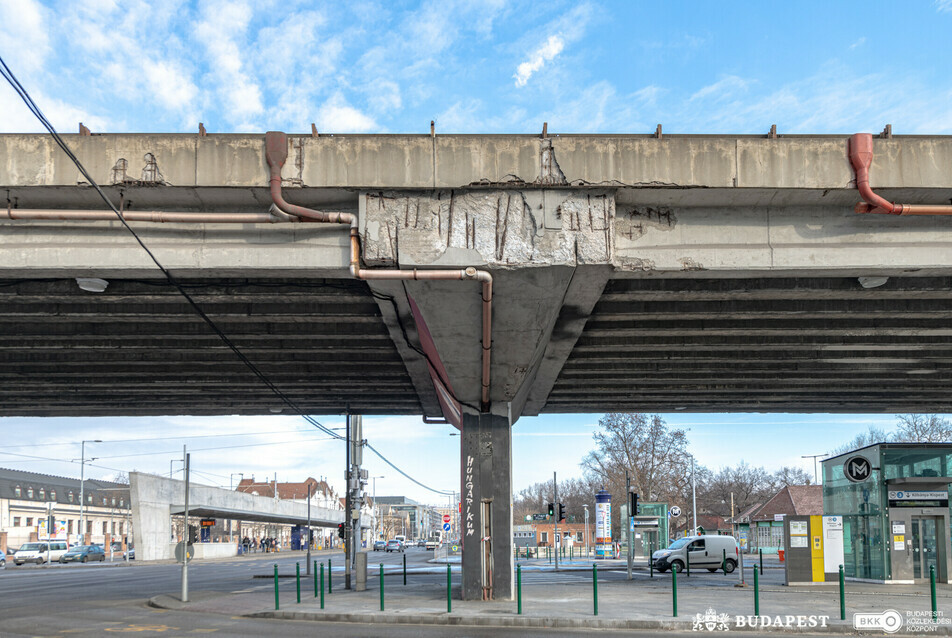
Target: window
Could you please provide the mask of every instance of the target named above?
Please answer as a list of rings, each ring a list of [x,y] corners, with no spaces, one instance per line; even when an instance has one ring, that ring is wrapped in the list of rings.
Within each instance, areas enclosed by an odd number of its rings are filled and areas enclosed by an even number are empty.
[[[21,523],[21,517],[13,517],[13,526],[15,527],[19,527]]]
[[[548,533],[546,532],[541,532],[541,537],[540,542],[544,543],[548,542]]]
[[[111,504],[114,508],[116,505],[116,500],[114,496],[111,501]]]
[[[51,489],[53,490],[50,490],[50,499],[51,501],[55,501],[56,499],[56,493],[55,489]]]
[[[71,535],[73,534],[73,520],[68,518],[67,523],[67,533]]]
[[[22,490],[20,485],[16,485],[14,489],[14,493],[15,497],[19,498],[22,494]]]
[[[107,534],[107,522],[104,521],[102,524],[102,534]]]
[[[92,529],[93,523],[91,520],[87,520],[86,523],[86,531],[87,535],[92,533]]]
[[[122,507],[124,506],[124,499],[119,499],[119,506]]]
[[[757,548],[765,548],[770,547],[770,527],[766,525],[758,525],[756,529],[757,537]]]
[[[108,501],[106,497],[102,497],[102,505],[105,506],[108,504]]]
[[[70,491],[67,496],[69,504],[74,502],[74,495],[73,491]]]
[[[46,498],[46,493],[45,488],[40,487],[42,488],[39,488],[39,499],[41,500],[45,500]]]
[[[31,499],[34,497],[34,490],[32,486],[27,487],[27,497]]]
[[[116,533],[116,522],[112,522],[111,527],[111,534],[115,535]]]
[[[88,494],[90,495],[87,495],[87,504],[92,504],[93,500],[93,498],[92,494]]]
[[[26,520],[26,526],[28,527],[32,527],[33,525],[33,518],[31,517],[27,517]]]
[[[123,527],[124,524],[120,522],[119,525],[119,533],[121,536],[124,532]]]

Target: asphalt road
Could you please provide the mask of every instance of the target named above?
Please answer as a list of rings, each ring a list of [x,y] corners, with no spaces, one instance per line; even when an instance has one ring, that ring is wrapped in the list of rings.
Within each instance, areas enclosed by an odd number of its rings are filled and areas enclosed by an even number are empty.
[[[331,624],[242,618],[186,611],[158,610],[148,607],[147,600],[154,595],[180,592],[181,566],[174,564],[133,564],[99,564],[8,567],[0,573],[0,636],[61,636],[76,635],[103,636],[115,633],[133,633],[144,636],[214,635],[219,636],[381,636],[381,626],[335,623]],[[273,580],[259,578],[273,573],[273,565],[278,564],[281,575],[294,575],[296,561],[300,563],[304,575],[304,552],[283,552],[270,555],[253,555],[224,560],[193,562],[189,568],[190,591],[237,592],[273,588]],[[541,636],[582,636],[588,632],[520,629],[509,632],[496,628],[390,626],[383,635],[399,637],[444,636],[498,637],[502,635]],[[433,553],[412,547],[406,553],[409,578],[417,584],[445,583],[445,566],[426,563]],[[400,580],[404,555],[398,553],[370,552],[368,586],[375,587],[378,564],[383,563],[389,580]],[[528,567],[523,572],[524,583],[589,581],[591,571],[535,572]],[[319,561],[333,560],[335,589],[343,586],[343,554],[316,553],[312,556]],[[624,579],[625,571],[607,571],[599,573],[599,580]],[[294,587],[294,578],[281,578],[281,589],[290,592]],[[457,565],[453,580],[459,577]]]

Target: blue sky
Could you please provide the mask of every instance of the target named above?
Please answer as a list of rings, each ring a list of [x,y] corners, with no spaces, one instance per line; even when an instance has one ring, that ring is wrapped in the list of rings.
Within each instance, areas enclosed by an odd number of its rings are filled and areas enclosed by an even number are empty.
[[[438,132],[537,133],[545,120],[553,132],[652,132],[658,122],[670,133],[763,133],[776,123],[780,133],[848,133],[879,130],[889,122],[897,134],[952,133],[949,31],[952,27],[952,0],[800,2],[699,2],[459,0],[318,2],[223,0],[193,2],[0,0],[0,51],[57,126],[74,133],[80,120],[99,132],[193,132],[202,120],[209,132],[308,131],[313,121],[323,133],[424,133],[435,118]],[[0,131],[35,131],[39,128],[9,90],[0,91]]]
[[[209,132],[309,131],[313,121],[322,133],[428,133],[433,118],[439,133],[538,133],[546,120],[552,133],[649,133],[661,122],[666,133],[764,133],[775,123],[780,133],[822,134],[880,130],[890,122],[896,134],[952,134],[951,0],[800,2],[562,2],[437,0],[430,2],[319,2],[216,0],[205,2],[0,0],[0,53],[60,131],[75,132],[81,120],[95,132],[195,132],[201,120]],[[288,480],[325,475],[340,486],[343,469],[341,444],[324,440],[296,418],[273,416],[252,418],[72,419],[0,419],[5,436],[3,452],[58,460],[2,455],[0,465],[77,476],[80,439],[103,439],[88,447],[91,476],[109,476],[118,468],[165,472],[185,441],[194,452],[193,464],[206,482],[227,485],[233,471]],[[670,424],[691,428],[692,449],[700,461],[714,469],[743,459],[755,465],[814,467],[800,456],[826,452],[873,425],[890,429],[896,421],[892,415],[695,415],[676,413],[665,416]],[[553,469],[566,477],[579,474],[578,463],[589,449],[598,414],[525,418],[516,425],[513,448],[515,489],[550,478]],[[445,426],[426,426],[414,418],[367,418],[366,435],[375,446],[422,481],[440,489],[458,489],[458,441]],[[41,129],[9,88],[0,85],[0,132],[35,132]],[[424,501],[440,501],[367,455],[380,494],[402,493]],[[327,417],[324,422],[339,427],[341,417]]]

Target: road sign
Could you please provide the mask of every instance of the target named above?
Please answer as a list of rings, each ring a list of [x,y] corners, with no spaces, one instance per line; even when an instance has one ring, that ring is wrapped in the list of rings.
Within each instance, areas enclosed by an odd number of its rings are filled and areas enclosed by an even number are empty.
[[[869,460],[862,456],[855,456],[848,459],[844,464],[844,474],[849,481],[853,482],[863,482],[870,478],[872,469]]]
[[[443,524],[444,523],[450,523],[451,519],[450,515],[448,514],[444,514],[442,517]]]
[[[449,524],[448,522],[443,524],[443,530],[447,532],[449,532],[451,528],[450,522]]]
[[[670,508],[670,514],[673,518],[677,518],[680,517],[681,513],[681,508],[678,506],[674,506]]]
[[[542,513],[544,514],[532,514],[531,516],[531,520],[538,521],[544,521],[548,519],[548,514]],[[530,520],[528,516],[527,516],[526,520]]]

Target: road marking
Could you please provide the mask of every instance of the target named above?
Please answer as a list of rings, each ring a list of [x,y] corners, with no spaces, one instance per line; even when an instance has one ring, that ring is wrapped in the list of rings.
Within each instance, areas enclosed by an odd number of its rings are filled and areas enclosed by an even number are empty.
[[[253,589],[244,589],[246,590],[241,590],[233,591],[230,593],[235,594],[252,593]]]
[[[105,631],[112,632],[148,632],[148,631],[161,633],[171,630],[178,630],[178,627],[172,627],[165,625],[137,625],[131,624],[126,627],[106,628]]]
[[[198,629],[194,629],[189,633],[212,633],[218,631],[218,629],[214,628],[200,628]]]

